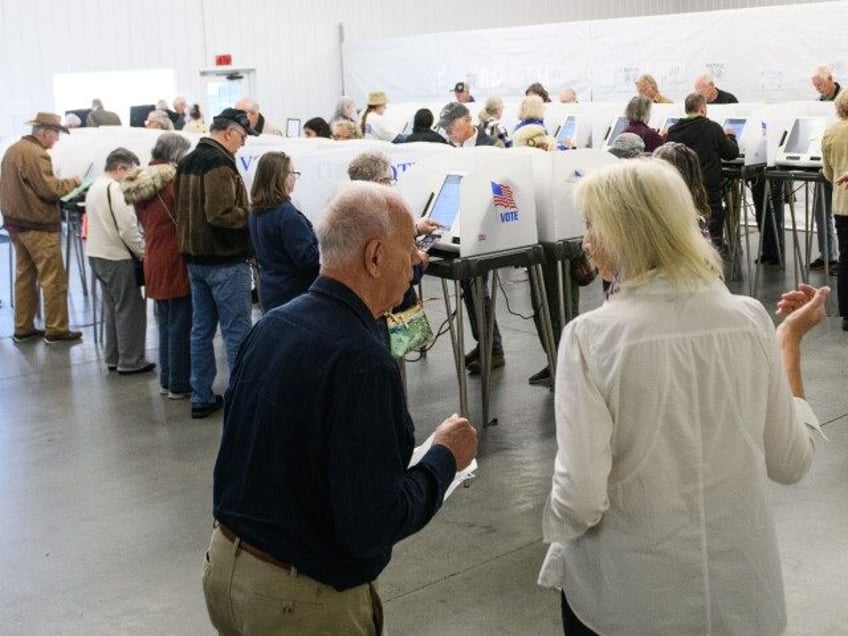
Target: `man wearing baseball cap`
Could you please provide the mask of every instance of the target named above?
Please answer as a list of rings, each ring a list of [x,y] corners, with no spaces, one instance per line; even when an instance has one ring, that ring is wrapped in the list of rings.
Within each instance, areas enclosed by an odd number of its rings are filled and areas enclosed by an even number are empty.
[[[450,143],[456,147],[463,148],[478,146],[496,146],[503,147],[503,142],[486,134],[482,127],[474,127],[468,107],[461,103],[451,102],[441,109],[438,125],[445,133]],[[479,328],[470,279],[460,281],[473,338],[479,342]],[[504,366],[505,362],[500,331],[497,322],[494,320],[491,366],[497,368]],[[473,376],[481,373],[479,345],[465,355],[465,366]],[[491,310],[491,300],[485,283],[483,289],[483,298],[485,319],[488,323]]]
[[[475,102],[474,97],[470,93],[469,85],[465,82],[460,81],[455,84],[453,91],[457,102],[464,103]]]
[[[497,139],[486,134],[482,127],[474,127],[468,107],[461,103],[452,102],[443,107],[440,114],[438,126],[444,130],[450,142],[455,146],[460,147],[483,146],[496,146],[503,147],[503,143]]]
[[[67,303],[68,278],[62,257],[59,233],[61,226],[60,199],[82,183],[78,176],[61,179],[55,177],[50,156],[47,151],[57,143],[61,132],[68,133],[68,129],[62,125],[60,115],[40,111],[33,120],[25,123],[32,126],[31,133],[8,148],[0,165],[0,208],[16,254],[15,311],[15,343],[43,337],[47,344],[81,340],[81,331],[70,331]],[[45,330],[36,328],[34,322],[38,305],[38,286],[44,292]]]
[[[227,107],[212,120],[209,135],[201,138],[194,150],[183,158],[178,165],[174,183],[178,239],[181,252],[187,265],[191,287],[193,310],[190,344],[191,354],[192,418],[206,418],[223,406],[223,397],[212,392],[216,369],[213,341],[220,320],[221,332],[226,345],[228,366],[232,370],[238,348],[252,326],[250,293],[251,274],[247,259],[252,255],[248,226],[248,195],[236,165],[235,155],[249,135],[259,135],[251,126],[246,111]]]

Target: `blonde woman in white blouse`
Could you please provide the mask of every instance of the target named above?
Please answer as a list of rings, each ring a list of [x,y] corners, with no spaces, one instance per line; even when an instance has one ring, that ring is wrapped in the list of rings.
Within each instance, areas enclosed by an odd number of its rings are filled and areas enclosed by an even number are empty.
[[[808,287],[786,294],[778,313],[790,314],[775,331],[771,317],[756,299],[731,295],[721,280],[721,258],[700,234],[691,195],[675,168],[653,158],[619,163],[583,179],[574,196],[587,224],[583,246],[605,279],[618,281],[619,289],[602,307],[579,316],[564,328],[556,373],[555,406],[558,446],[551,493],[544,510],[543,531],[549,550],[540,574],[540,584],[561,589],[564,628],[568,634],[780,634],[786,621],[780,564],[767,482],[795,483],[805,475],[812,461],[812,430],[819,424],[804,398],[799,359],[801,337],[822,319],[828,289]]]

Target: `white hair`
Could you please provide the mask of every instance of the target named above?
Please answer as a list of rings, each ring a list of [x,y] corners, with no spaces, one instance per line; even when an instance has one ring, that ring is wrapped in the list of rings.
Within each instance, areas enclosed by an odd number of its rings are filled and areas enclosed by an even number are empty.
[[[322,267],[331,268],[341,267],[359,258],[368,242],[375,238],[386,236],[391,233],[393,217],[392,210],[398,210],[408,213],[408,209],[400,196],[392,189],[374,182],[355,181],[342,187],[336,196],[330,202],[325,216],[318,226],[316,232],[319,242],[320,259]]]

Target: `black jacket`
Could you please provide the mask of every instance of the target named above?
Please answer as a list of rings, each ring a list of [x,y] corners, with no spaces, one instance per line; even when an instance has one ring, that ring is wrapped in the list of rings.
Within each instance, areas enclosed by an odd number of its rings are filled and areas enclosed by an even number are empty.
[[[739,154],[739,148],[735,136],[726,134],[721,125],[703,116],[695,116],[682,119],[668,130],[667,141],[681,143],[693,149],[699,157],[704,181],[711,207],[717,203],[721,206],[722,179],[721,172],[721,160],[732,160],[737,158]]]
[[[427,128],[424,129],[414,128],[414,132],[406,137],[403,141],[407,143],[412,142],[425,142],[444,143],[448,143],[448,141],[436,132]]]

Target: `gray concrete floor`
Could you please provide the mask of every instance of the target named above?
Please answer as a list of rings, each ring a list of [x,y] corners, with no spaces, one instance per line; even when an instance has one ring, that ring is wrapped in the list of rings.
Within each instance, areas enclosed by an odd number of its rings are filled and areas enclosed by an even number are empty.
[[[72,269],[71,324],[85,329],[84,341],[77,345],[14,344],[5,253],[0,253],[0,476],[0,590],[0,635],[210,634],[198,575],[211,528],[211,473],[220,437],[221,416],[191,421],[188,403],[160,397],[156,375],[122,377],[108,373],[91,330],[91,301],[82,295],[76,271]],[[481,431],[480,469],[471,486],[457,491],[427,528],[397,546],[391,563],[380,579],[390,633],[397,635],[560,634],[558,596],[534,584],[545,549],[541,541],[541,509],[548,490],[555,451],[552,392],[526,384],[527,377],[546,364],[531,321],[509,313],[501,301],[498,312],[507,358],[506,368],[494,372],[492,410],[500,424]],[[831,442],[819,444],[813,469],[800,485],[772,487],[784,568],[790,635],[847,634],[848,532],[848,333],[841,332],[839,318],[831,317],[804,342],[804,369],[808,395]],[[447,336],[423,360],[407,365],[410,406],[421,440],[458,407]],[[504,286],[514,313],[531,314],[524,270],[504,270]],[[792,276],[771,266],[761,274],[760,299],[770,308]],[[440,284],[425,282],[428,312],[434,325],[445,319]],[[583,311],[600,304],[600,282],[596,282],[581,295]],[[472,415],[479,418],[479,379],[470,380]],[[156,336],[152,311],[148,329],[150,358],[156,360]],[[226,388],[226,366],[219,342],[219,390]],[[746,292],[747,281],[730,285]]]

